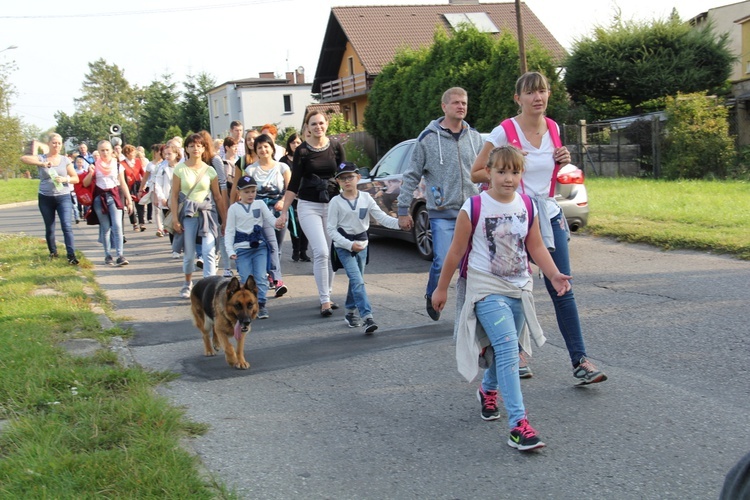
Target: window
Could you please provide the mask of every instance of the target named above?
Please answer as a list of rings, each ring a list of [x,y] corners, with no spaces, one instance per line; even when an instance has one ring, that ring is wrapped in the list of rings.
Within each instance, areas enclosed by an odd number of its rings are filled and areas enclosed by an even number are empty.
[[[214,98],[213,103],[214,117],[217,118],[218,118],[219,114],[218,113],[218,100]]]
[[[347,60],[348,66],[348,72],[349,76],[353,76],[354,74],[354,70],[353,57],[348,57],[348,62]]]
[[[384,177],[400,173],[403,169],[402,165],[404,165],[409,162],[404,160],[406,157],[407,153],[410,153],[414,143],[408,143],[396,146],[385,155],[381,160],[379,164],[376,176],[378,178]]]
[[[284,94],[283,97],[284,113],[291,113],[293,112],[292,99],[292,95],[290,94]]]
[[[352,106],[352,119],[350,120],[355,127],[359,126],[358,122],[358,118],[357,103],[353,101]]]
[[[224,115],[228,115],[228,107],[227,96],[223,96],[222,100],[222,104],[223,110]]]

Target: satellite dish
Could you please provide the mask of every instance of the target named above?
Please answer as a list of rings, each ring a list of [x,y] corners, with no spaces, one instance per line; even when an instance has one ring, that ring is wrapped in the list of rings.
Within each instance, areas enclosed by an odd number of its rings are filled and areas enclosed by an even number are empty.
[[[303,66],[299,66],[296,70],[296,72],[300,74],[304,74],[304,70],[305,71]]]

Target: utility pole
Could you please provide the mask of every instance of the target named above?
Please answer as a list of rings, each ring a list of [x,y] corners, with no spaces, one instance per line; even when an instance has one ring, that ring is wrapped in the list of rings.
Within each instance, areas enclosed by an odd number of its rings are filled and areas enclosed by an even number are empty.
[[[526,57],[522,15],[521,8],[521,0],[515,0],[517,28],[518,41],[520,64],[520,73],[523,74],[527,72],[527,64]]]

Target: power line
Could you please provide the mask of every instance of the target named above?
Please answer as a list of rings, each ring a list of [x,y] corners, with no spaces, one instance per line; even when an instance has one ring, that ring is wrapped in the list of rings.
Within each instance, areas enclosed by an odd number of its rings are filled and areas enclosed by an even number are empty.
[[[14,16],[0,15],[0,19],[33,19],[37,20],[75,18],[114,17],[153,14],[158,14],[219,9],[251,6],[252,5],[287,2],[292,0],[249,0],[239,3],[208,5],[204,5],[188,7],[180,7],[132,11],[111,12],[107,12],[87,14],[66,14],[44,15],[35,14],[31,15],[22,15]]]

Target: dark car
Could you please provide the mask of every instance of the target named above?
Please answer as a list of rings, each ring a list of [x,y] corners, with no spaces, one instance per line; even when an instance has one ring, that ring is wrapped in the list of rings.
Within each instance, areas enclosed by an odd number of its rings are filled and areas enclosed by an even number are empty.
[[[403,174],[408,167],[416,138],[399,143],[387,152],[381,159],[360,181],[358,186],[361,191],[366,191],[371,194],[381,208],[390,215],[397,217],[397,199],[400,192]],[[568,165],[559,171],[555,198],[562,208],[572,232],[587,225],[589,209],[583,171],[572,165]],[[372,217],[369,232],[375,235],[397,238],[414,242],[420,255],[427,260],[431,260],[433,252],[429,220],[424,193],[424,182],[422,181],[415,191],[410,210],[414,223],[412,231],[391,230],[380,225]]]

